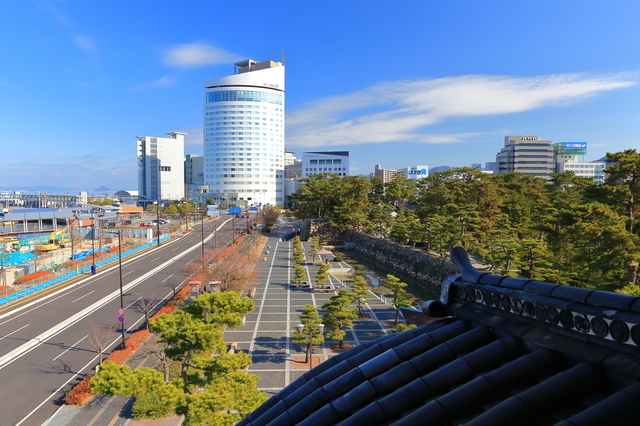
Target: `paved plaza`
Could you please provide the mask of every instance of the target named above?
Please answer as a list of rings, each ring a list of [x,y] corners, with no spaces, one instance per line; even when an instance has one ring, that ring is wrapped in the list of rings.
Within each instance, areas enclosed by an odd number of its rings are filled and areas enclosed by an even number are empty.
[[[236,349],[252,354],[253,362],[248,371],[260,377],[258,384],[259,389],[269,394],[273,394],[288,385],[308,370],[310,364],[303,364],[299,359],[304,357],[306,345],[289,342],[306,304],[315,305],[322,316],[321,306],[329,301],[334,292],[322,293],[314,292],[312,288],[297,288],[290,285],[293,274],[291,258],[293,240],[289,241],[282,241],[282,236],[288,234],[300,226],[302,222],[292,219],[286,221],[276,228],[265,244],[258,265],[260,279],[254,296],[255,310],[247,316],[243,326],[225,332],[225,339],[228,344],[236,344]],[[354,327],[347,329],[344,344],[356,345],[390,333],[390,329],[383,324],[395,319],[395,311],[390,304],[386,304],[372,294],[365,307],[365,312],[370,318],[354,321]],[[326,340],[324,344],[314,346],[314,356],[323,361],[337,354],[330,346],[338,342]],[[303,264],[312,283],[315,283],[315,276],[321,264],[317,259],[313,263],[309,256]],[[330,275],[327,283],[337,288],[346,288],[338,278]],[[309,243],[303,242],[305,253],[309,253],[310,247]]]

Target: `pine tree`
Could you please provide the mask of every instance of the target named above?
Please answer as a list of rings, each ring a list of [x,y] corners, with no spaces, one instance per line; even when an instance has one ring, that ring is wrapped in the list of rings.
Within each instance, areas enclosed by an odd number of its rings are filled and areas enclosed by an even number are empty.
[[[392,275],[387,275],[387,281],[386,286],[391,291],[383,296],[387,297],[392,299],[392,305],[396,310],[396,314],[395,318],[394,325],[397,325],[399,321],[400,307],[411,307],[409,295],[405,288],[407,285],[406,283],[402,282],[396,277]]]
[[[320,344],[324,342],[324,338],[321,332],[321,327],[322,321],[315,306],[306,304],[300,317],[300,322],[303,326],[301,333],[297,328],[290,340],[294,343],[307,343],[305,362],[311,363],[311,359],[313,352],[313,344]]]
[[[344,327],[353,327],[353,320],[357,318],[356,309],[348,307],[353,303],[355,296],[350,290],[341,289],[339,293],[331,297],[329,301],[322,306],[326,311],[322,318],[326,328],[328,338],[338,340],[340,349],[342,348],[345,335]]]
[[[352,283],[352,291],[354,295],[356,304],[356,310],[359,316],[362,317],[364,312],[363,306],[367,303],[367,299],[370,294],[369,287],[364,279],[360,276],[355,276]]]

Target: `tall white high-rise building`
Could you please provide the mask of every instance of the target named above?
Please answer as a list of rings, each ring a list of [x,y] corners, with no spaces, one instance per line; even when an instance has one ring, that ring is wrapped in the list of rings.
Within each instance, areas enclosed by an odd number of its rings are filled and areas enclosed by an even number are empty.
[[[172,200],[181,200],[184,196],[184,137],[187,133],[173,132],[167,132],[168,137],[161,137],[137,136],[138,178],[138,190],[141,201]]]
[[[249,59],[235,64],[235,74],[204,81],[204,184],[208,186],[212,197],[223,203],[242,205],[279,204],[284,202],[284,124],[285,93],[284,67],[282,63],[270,61],[260,62]]]

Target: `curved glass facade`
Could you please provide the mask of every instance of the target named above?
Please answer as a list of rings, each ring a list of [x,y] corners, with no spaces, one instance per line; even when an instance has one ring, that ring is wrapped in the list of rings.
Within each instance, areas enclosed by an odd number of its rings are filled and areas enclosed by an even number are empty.
[[[279,204],[283,202],[284,150],[284,92],[274,87],[284,87],[284,67],[268,68],[207,81],[205,85],[204,103],[204,182],[213,198],[222,201],[238,201],[237,205]],[[248,80],[248,73],[254,78]],[[233,86],[237,77],[237,87]]]
[[[261,102],[282,105],[283,103],[283,94],[248,90],[221,90],[219,91],[211,92],[207,93],[206,103],[217,102],[231,101],[242,102]]]

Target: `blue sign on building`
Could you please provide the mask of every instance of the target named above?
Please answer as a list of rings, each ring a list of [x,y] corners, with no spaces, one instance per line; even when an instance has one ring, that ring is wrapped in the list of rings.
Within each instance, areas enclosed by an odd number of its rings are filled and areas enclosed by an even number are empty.
[[[242,211],[243,210],[239,207],[230,207],[229,210],[229,214],[240,214]]]
[[[563,149],[569,150],[574,149],[586,149],[587,147],[587,143],[585,142],[563,142]]]

